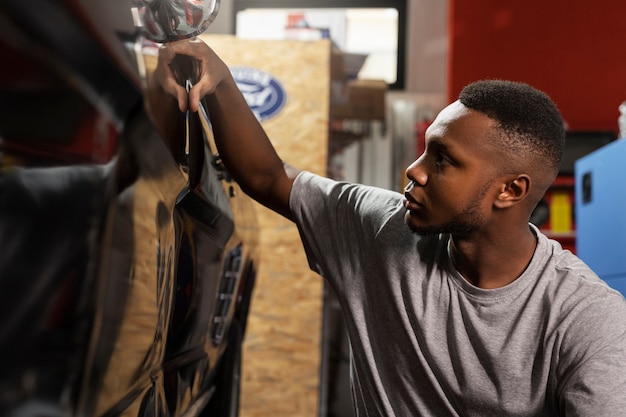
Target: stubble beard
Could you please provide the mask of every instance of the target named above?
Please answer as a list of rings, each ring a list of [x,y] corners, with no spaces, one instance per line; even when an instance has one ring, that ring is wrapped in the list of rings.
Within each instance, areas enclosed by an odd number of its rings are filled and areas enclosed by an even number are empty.
[[[460,222],[453,221],[435,225],[418,227],[407,225],[412,232],[421,236],[429,236],[443,234],[448,234],[460,237],[469,237],[475,233],[479,228],[477,225],[465,222]]]
[[[418,226],[412,225],[407,222],[407,225],[412,232],[422,236],[429,236],[441,234],[449,234],[457,237],[466,238],[470,237],[479,230],[481,229],[484,223],[480,210],[480,204],[484,195],[480,195],[468,203],[468,204],[461,213],[451,220],[443,223],[424,226]]]

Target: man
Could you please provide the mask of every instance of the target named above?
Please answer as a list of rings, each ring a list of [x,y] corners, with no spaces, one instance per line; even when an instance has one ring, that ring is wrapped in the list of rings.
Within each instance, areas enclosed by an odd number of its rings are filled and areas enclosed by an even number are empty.
[[[338,295],[346,321],[353,353],[352,380],[355,406],[358,416],[623,416],[626,409],[626,301],[579,260],[528,223],[532,211],[557,174],[564,146],[563,120],[549,97],[526,84],[503,81],[482,81],[467,86],[456,101],[443,110],[426,132],[426,152],[405,171],[409,182],[404,193],[333,181],[283,164],[237,88],[226,65],[200,40],[170,44],[162,49],[157,75],[164,90],[177,98],[179,109],[197,111],[200,98],[205,96],[222,160],[245,191],[263,204],[294,221],[299,228],[311,268],[327,279]],[[175,83],[167,67],[176,53],[191,55],[202,61],[202,76],[189,93]]]

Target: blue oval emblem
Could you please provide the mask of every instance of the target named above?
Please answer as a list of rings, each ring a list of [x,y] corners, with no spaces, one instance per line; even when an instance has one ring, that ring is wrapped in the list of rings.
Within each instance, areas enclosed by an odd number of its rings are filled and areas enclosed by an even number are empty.
[[[281,111],[286,102],[286,93],[281,83],[270,74],[266,72],[253,68],[247,67],[232,67],[230,70],[239,88],[256,117],[260,122],[273,117]]]

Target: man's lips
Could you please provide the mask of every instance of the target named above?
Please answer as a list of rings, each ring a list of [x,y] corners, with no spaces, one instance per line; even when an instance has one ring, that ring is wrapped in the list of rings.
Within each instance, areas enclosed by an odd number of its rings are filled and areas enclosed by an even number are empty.
[[[405,191],[404,196],[403,204],[405,208],[406,209],[410,211],[413,210],[417,210],[421,208],[423,206],[418,202],[407,192],[406,193]]]

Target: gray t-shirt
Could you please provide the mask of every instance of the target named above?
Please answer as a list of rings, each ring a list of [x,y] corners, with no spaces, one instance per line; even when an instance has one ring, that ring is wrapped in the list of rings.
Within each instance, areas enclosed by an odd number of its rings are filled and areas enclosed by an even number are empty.
[[[352,385],[357,416],[626,416],[626,302],[621,294],[607,286],[580,260],[532,227],[538,238],[537,249],[527,269],[516,281],[502,288],[486,290],[471,285],[455,269],[449,255],[449,235],[421,237],[411,232],[405,222],[401,194],[377,188],[337,182],[303,171],[295,181],[290,199],[290,206],[301,234],[311,268],[327,279],[337,294],[343,310],[353,354]]]

